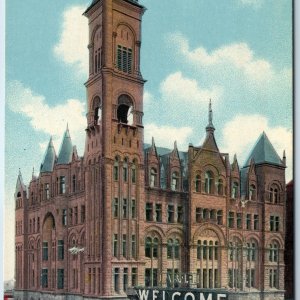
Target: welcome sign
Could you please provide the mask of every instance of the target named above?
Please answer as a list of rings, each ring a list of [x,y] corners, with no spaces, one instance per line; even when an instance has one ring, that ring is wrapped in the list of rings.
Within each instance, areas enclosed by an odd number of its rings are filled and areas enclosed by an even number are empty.
[[[168,288],[134,288],[131,295],[127,294],[130,299],[149,300],[228,300],[228,293],[224,290],[210,290],[190,289],[186,289],[178,288],[180,289]]]

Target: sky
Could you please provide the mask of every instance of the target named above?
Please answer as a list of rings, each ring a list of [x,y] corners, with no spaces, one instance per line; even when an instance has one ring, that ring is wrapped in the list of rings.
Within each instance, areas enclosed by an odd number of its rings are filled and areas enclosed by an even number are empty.
[[[144,89],[144,111],[145,141],[149,143],[153,135],[157,146],[172,147],[176,139],[179,150],[187,151],[189,142],[198,147],[203,141],[208,120],[208,103],[211,98],[216,140],[220,151],[229,153],[232,162],[235,152],[241,168],[260,134],[265,131],[280,157],[286,151],[287,161],[286,180],[292,179],[293,124],[292,115],[293,108],[292,95],[292,0],[177,0],[167,1],[139,0],[147,9],[143,17],[142,32],[141,69],[143,77],[147,80]],[[80,0],[24,1],[10,0],[6,2],[6,59],[5,144],[5,217],[5,249],[4,280],[14,277],[14,193],[18,173],[20,168],[25,184],[29,183],[33,171],[37,175],[49,140],[52,135],[57,154],[68,123],[73,144],[77,145],[79,155],[83,155],[85,136],[86,93],[84,83],[87,79],[88,59],[87,41],[88,31],[87,19],[82,14],[91,1]]]

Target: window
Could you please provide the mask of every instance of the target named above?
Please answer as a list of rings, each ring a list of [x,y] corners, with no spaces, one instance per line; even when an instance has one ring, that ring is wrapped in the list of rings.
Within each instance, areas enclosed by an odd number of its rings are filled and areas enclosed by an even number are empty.
[[[228,224],[229,228],[234,228],[234,212],[229,212],[228,215]]]
[[[37,232],[41,231],[40,230],[40,219],[38,216],[37,221]]]
[[[231,197],[234,199],[236,199],[238,196],[238,183],[236,182],[235,181],[232,185],[232,193]]]
[[[274,242],[269,245],[270,249],[269,247],[269,261],[272,262],[278,262],[279,252],[278,244]]]
[[[153,269],[147,268],[145,270],[145,286],[148,287],[153,286],[157,286],[158,282],[158,273],[156,268],[151,268]]]
[[[255,185],[250,185],[249,190],[249,200],[255,200],[256,198],[256,190]]]
[[[153,204],[151,203],[146,203],[146,221],[153,221]]]
[[[279,189],[277,185],[275,184],[273,184],[270,189],[269,197],[269,201],[272,203],[277,204],[279,203]]]
[[[47,288],[48,286],[48,269],[42,269],[42,273],[41,277],[43,278],[41,278],[42,284],[42,288]]]
[[[119,202],[118,198],[116,198],[114,199],[113,212],[113,217],[116,218],[118,217],[119,206]]]
[[[46,183],[45,186],[45,199],[48,200],[50,199],[50,194],[49,183]]]
[[[251,230],[251,214],[246,214],[246,228],[247,230]]]
[[[152,238],[148,237],[146,238],[145,247],[145,256],[151,258],[157,258],[158,256],[158,239],[156,238]]]
[[[270,288],[278,288],[278,270],[276,269],[270,269],[269,272],[269,284]]]
[[[102,64],[102,49],[101,47],[95,50],[94,59],[94,72],[96,73],[100,72]]]
[[[127,212],[127,208],[128,202],[127,204],[127,199],[123,199],[123,218],[127,218],[128,216]]]
[[[128,169],[127,160],[126,157],[123,165],[123,181],[126,182],[127,182],[128,178]]]
[[[158,222],[162,222],[162,206],[161,204],[157,204],[155,205],[156,217],[156,221]]]
[[[168,223],[174,223],[174,205],[168,205]]]
[[[218,225],[222,225],[223,223],[223,211],[222,210],[218,210],[217,213],[217,223]]]
[[[255,287],[255,269],[246,269],[246,286],[250,288],[251,287]]]
[[[118,177],[119,173],[118,175],[119,171],[119,166],[118,157],[116,157],[115,160],[113,170],[113,177],[115,181],[117,181],[119,176]]]
[[[113,243],[113,256],[116,257],[118,256],[118,234],[114,234]]]
[[[134,233],[132,236],[131,243],[131,247],[132,245],[131,250],[131,254],[134,259],[136,256],[136,236]]]
[[[203,209],[203,219],[208,220],[210,216],[209,211],[208,209]]]
[[[64,269],[58,269],[57,272],[57,288],[59,289],[63,289],[64,287]]]
[[[207,171],[205,174],[205,193],[210,194],[214,193],[213,192],[213,175],[211,171]]]
[[[73,210],[71,207],[69,210],[69,224],[72,225],[73,221]]]
[[[113,283],[114,287],[114,291],[118,293],[119,291],[119,276],[120,276],[119,272],[119,268],[114,268],[114,281]]]
[[[43,245],[42,252],[43,250],[42,255],[42,259],[43,261],[47,261],[48,259],[48,242],[43,242],[42,247]]]
[[[183,223],[183,208],[182,206],[178,206],[177,209],[177,219],[178,223]]]
[[[178,239],[172,240],[174,239],[169,239],[167,245],[167,258],[170,259],[179,259],[180,245],[179,241]]]
[[[218,195],[222,196],[224,194],[223,181],[224,180],[220,179],[218,181]]]
[[[195,191],[197,192],[201,192],[201,179],[200,175],[196,175],[195,182]]]
[[[60,194],[65,194],[66,190],[65,185],[65,176],[60,176]]]
[[[76,177],[77,176],[73,175],[72,180],[72,192],[74,193],[76,190]]]
[[[123,234],[122,243],[122,253],[123,257],[126,257],[127,255],[127,235],[125,234]]]
[[[126,291],[128,286],[128,268],[124,268],[123,277],[123,291]]]
[[[131,277],[131,282],[133,287],[136,286],[137,286],[137,268],[132,268]]]
[[[177,191],[179,188],[179,177],[178,172],[173,172],[172,174],[171,189],[173,191]]]
[[[240,229],[242,228],[242,214],[241,213],[237,213],[237,228]]]
[[[254,217],[254,230],[259,230],[259,215],[255,214]]]
[[[58,245],[57,243],[58,251],[58,255],[57,253],[58,260],[63,260],[64,258],[64,240],[58,240]]]
[[[270,231],[274,231],[278,232],[279,230],[279,216],[270,216]]]
[[[117,69],[123,72],[128,73],[132,73],[132,49],[118,45],[117,50]]]
[[[199,223],[200,223],[203,217],[203,212],[202,208],[197,207],[196,210],[196,222]]]
[[[253,242],[248,242],[247,245],[247,261],[255,261],[257,256],[257,250],[256,243],[252,241]]]
[[[78,208],[77,205],[74,209],[74,220],[75,218],[74,222],[76,226],[78,223]]]
[[[150,173],[150,187],[154,187],[157,186],[157,172],[155,168],[151,168]]]
[[[135,164],[133,164],[131,170],[131,179],[132,183],[136,183],[136,168]]]
[[[131,216],[133,219],[136,218],[136,201],[133,199],[132,198],[131,205]]]
[[[83,204],[81,207],[81,223],[84,223],[85,221],[85,207]]]
[[[62,225],[66,226],[67,224],[67,211],[68,210],[64,209],[62,211]]]

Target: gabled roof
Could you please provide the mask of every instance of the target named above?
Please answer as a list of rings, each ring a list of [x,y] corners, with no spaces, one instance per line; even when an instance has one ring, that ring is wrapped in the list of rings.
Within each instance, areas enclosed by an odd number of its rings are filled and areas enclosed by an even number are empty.
[[[46,172],[52,172],[53,170],[54,164],[56,159],[56,155],[52,140],[52,137],[51,137],[46,151],[45,154],[43,162],[41,165],[40,171],[41,173]]]
[[[73,147],[68,127],[67,126],[60,149],[58,157],[57,164],[67,164],[71,162],[72,161]]]
[[[258,139],[247,160],[244,166],[245,167],[249,166],[251,163],[251,159],[253,159],[255,164],[261,164],[266,163],[285,167],[283,162],[277,153],[267,136],[265,132],[263,132]]]

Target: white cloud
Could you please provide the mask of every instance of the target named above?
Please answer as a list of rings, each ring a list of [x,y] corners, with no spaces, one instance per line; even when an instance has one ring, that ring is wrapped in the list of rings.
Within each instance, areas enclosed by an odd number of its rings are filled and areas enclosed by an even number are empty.
[[[156,146],[165,147],[173,149],[174,142],[176,139],[178,148],[186,150],[188,143],[188,139],[192,134],[192,127],[182,127],[164,126],[160,126],[153,123],[145,124],[145,143],[151,143],[152,137],[154,137]]]
[[[145,90],[144,93],[143,97],[143,101],[144,105],[151,105],[153,103],[154,99],[153,95],[148,91]]]
[[[186,104],[203,104],[207,105],[209,99],[213,99],[215,103],[218,101],[222,93],[221,88],[214,86],[210,89],[205,89],[200,87],[197,80],[188,78],[183,76],[181,72],[178,72],[171,74],[161,83],[160,88],[162,95],[163,99],[168,99],[168,101],[175,102],[173,101],[183,102]]]
[[[209,53],[204,47],[199,47],[195,49],[190,49],[188,40],[180,33],[171,34],[169,38],[172,43],[178,47],[179,53],[185,57],[188,62],[198,68],[215,69],[219,71],[235,74],[235,73],[240,72],[248,79],[252,80],[255,82],[263,82],[270,81],[274,75],[274,71],[271,64],[266,60],[256,57],[252,49],[245,43],[234,43],[217,48]]]
[[[54,46],[54,52],[58,58],[59,58],[67,64],[76,67],[80,73],[88,74],[88,51],[87,47],[88,43],[88,24],[86,16],[81,15],[87,6],[81,6],[74,6],[70,7],[64,12],[63,19],[62,31],[60,35],[60,39],[58,43]]]
[[[85,110],[85,105],[79,99],[69,99],[62,104],[51,106],[48,105],[44,96],[36,94],[29,88],[24,86],[21,82],[18,81],[8,82],[7,89],[7,93],[6,101],[9,108],[13,111],[21,114],[29,118],[31,126],[35,130],[53,136],[53,138],[57,152],[59,150],[58,146],[61,142],[67,123],[68,123],[73,144],[77,144],[78,148],[83,150],[84,129],[86,125]],[[41,149],[45,148],[47,141],[40,142]]]
[[[220,147],[221,151],[228,152],[231,156],[231,160],[234,153],[236,153],[240,166],[242,166],[250,153],[251,150],[261,133],[264,131],[280,157],[282,158],[284,149],[286,151],[287,163],[286,177],[288,182],[292,178],[293,156],[293,136],[292,131],[284,127],[280,126],[273,127],[269,125],[268,119],[264,116],[258,114],[250,115],[245,115],[239,114],[233,118],[233,119],[226,123],[222,131],[222,137],[223,139]]]

